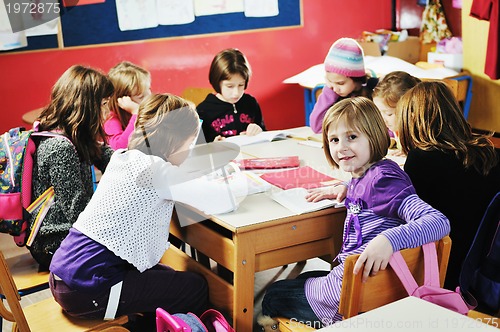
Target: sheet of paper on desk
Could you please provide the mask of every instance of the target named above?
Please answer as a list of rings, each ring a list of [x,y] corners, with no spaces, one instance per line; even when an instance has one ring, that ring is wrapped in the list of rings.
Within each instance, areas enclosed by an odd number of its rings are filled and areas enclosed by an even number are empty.
[[[315,134],[309,126],[304,126],[302,127],[293,128],[289,129],[286,129],[287,136],[294,139],[301,140],[308,140],[322,143],[322,135],[321,133]]]
[[[271,195],[272,199],[297,214],[300,214],[317,211],[325,208],[332,207],[340,207],[345,205],[340,203],[336,200],[325,199],[317,202],[308,202],[305,198],[308,192],[306,188],[295,188],[276,192]]]
[[[223,141],[230,142],[241,146],[259,143],[270,142],[274,140],[282,139],[286,139],[286,132],[278,130],[274,131],[263,131],[257,135],[251,136],[243,135],[239,135],[228,137]]]
[[[309,189],[332,185],[342,181],[317,171],[309,166],[304,166],[298,168],[263,174],[261,178],[282,189],[289,189],[299,187]]]

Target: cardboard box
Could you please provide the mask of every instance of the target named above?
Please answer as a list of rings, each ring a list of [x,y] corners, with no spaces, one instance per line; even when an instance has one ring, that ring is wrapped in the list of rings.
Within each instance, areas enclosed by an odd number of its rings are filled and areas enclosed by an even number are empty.
[[[413,64],[421,60],[420,55],[421,45],[419,37],[410,36],[404,41],[390,41],[387,45],[387,51],[383,54],[390,56],[396,57]],[[374,56],[381,56],[382,54],[379,44],[374,42],[367,42],[361,41],[359,42],[363,49],[365,55]]]
[[[460,72],[462,70],[463,66],[463,54],[455,54],[443,53],[429,52],[427,62],[432,63],[441,63],[446,67]]]

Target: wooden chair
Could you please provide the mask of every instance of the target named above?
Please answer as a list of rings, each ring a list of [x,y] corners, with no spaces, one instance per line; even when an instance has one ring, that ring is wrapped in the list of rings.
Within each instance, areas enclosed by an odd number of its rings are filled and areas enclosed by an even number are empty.
[[[11,236],[7,234],[1,234],[0,239],[2,242],[1,249],[7,254],[6,261],[18,290],[18,292],[21,297],[35,293],[49,288],[48,280],[50,272],[46,271],[39,272],[39,265],[32,257],[30,252],[24,247],[17,247],[14,243]],[[5,297],[3,295],[0,290],[0,301],[3,301]],[[0,315],[0,327],[2,324],[2,318]]]
[[[188,87],[182,92],[181,97],[187,100],[192,101],[195,105],[199,105],[206,97],[206,96],[215,91],[211,88],[192,87]]]
[[[408,294],[402,285],[399,279],[389,266],[384,271],[379,271],[377,275],[369,277],[366,283],[361,283],[361,274],[355,275],[353,273],[354,266],[360,254],[346,257],[339,310],[345,320],[346,319],[356,315],[376,308],[408,296]],[[402,250],[401,252],[408,265],[410,270],[418,283],[422,285],[424,273],[423,253],[420,246],[416,248]],[[441,287],[443,286],[451,247],[451,240],[448,235],[436,243],[440,276]],[[297,332],[314,331],[314,329],[306,325],[284,318],[278,317],[280,332]]]
[[[378,272],[377,276],[369,277],[366,283],[361,283],[361,273],[353,275],[353,269],[359,255],[352,255],[346,258],[345,264],[339,309],[339,313],[342,314],[345,319],[395,301],[408,296],[408,294],[402,285],[399,279],[390,267]],[[412,274],[419,285],[423,284],[424,270],[424,266],[423,253],[420,246],[416,248],[402,250],[401,252]],[[446,273],[451,246],[451,240],[448,235],[436,243],[441,287],[443,286]]]
[[[28,332],[32,331],[41,332],[48,331],[46,332],[61,331],[67,332],[76,331],[129,331],[120,325],[122,325],[128,322],[128,316],[122,316],[110,321],[96,320],[87,320],[70,317],[64,313],[58,303],[51,296],[50,298],[22,308],[20,302],[21,297],[10,270],[2,251],[0,251],[0,291],[5,297],[8,307],[5,306],[4,302],[0,302],[0,316],[9,321],[13,322],[13,331],[20,332]]]

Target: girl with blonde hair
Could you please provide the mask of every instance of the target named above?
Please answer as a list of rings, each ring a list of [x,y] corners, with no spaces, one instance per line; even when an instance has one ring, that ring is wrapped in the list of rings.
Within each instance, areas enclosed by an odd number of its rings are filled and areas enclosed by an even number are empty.
[[[114,93],[110,101],[110,111],[104,126],[107,136],[108,143],[113,149],[126,148],[130,135],[133,131],[139,105],[145,97],[151,94],[151,75],[147,70],[132,63],[124,60],[109,70],[108,75],[114,86]]]

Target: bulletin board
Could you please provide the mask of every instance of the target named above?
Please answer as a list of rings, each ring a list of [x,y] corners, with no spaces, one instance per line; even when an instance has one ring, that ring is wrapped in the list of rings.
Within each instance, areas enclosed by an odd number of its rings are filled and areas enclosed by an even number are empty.
[[[28,48],[14,49],[9,52],[16,52],[26,50],[75,47],[130,42],[140,40],[157,39],[218,33],[243,31],[260,29],[302,26],[301,0],[278,0],[279,12],[277,16],[261,17],[246,17],[243,12],[230,13],[202,16],[196,16],[193,23],[173,25],[159,25],[158,27],[134,30],[120,31],[115,0],[106,0],[100,3],[61,8],[61,28],[59,42],[56,36],[35,37],[28,40]]]

